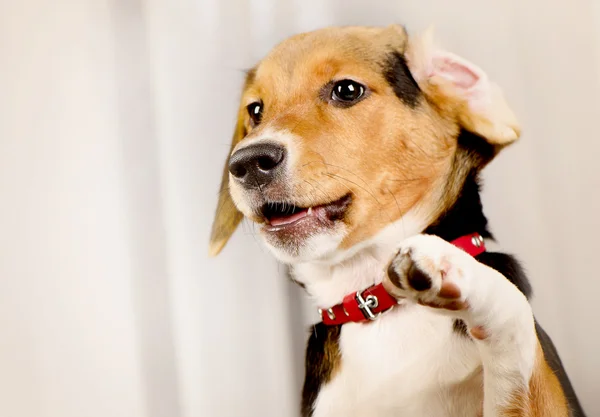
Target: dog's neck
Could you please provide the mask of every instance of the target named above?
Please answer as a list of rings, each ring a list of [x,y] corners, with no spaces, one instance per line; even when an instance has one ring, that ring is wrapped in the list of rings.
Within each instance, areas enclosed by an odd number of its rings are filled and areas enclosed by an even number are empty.
[[[461,236],[472,233],[479,233],[485,238],[492,238],[491,234],[488,229],[488,223],[483,211],[480,195],[480,189],[477,174],[474,170],[468,175],[460,192],[454,204],[425,229],[423,233],[436,235],[448,241],[453,240]]]
[[[291,266],[294,279],[302,285],[313,299],[318,307],[327,308],[339,303],[345,295],[364,289],[379,283],[383,280],[386,267],[404,239],[420,233],[433,234],[450,241],[464,235],[477,232],[485,238],[491,237],[487,227],[487,220],[483,214],[476,172],[468,175],[455,203],[433,222],[425,222],[417,217],[418,210],[406,214],[403,218],[388,226],[371,239],[362,243],[354,249],[351,255],[336,263],[303,263]]]

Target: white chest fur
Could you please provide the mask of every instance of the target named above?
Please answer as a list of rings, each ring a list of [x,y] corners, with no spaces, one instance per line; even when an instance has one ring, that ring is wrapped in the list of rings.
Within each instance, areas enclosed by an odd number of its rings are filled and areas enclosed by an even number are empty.
[[[374,416],[383,417],[410,416],[414,417],[475,416],[481,407],[481,363],[475,347],[468,338],[457,335],[453,329],[453,320],[449,317],[434,313],[429,309],[407,301],[381,316],[378,320],[364,324],[349,323],[343,326],[340,337],[341,366],[329,383],[322,387],[315,404],[314,417],[357,417]],[[332,267],[321,265],[299,265],[294,268],[294,274],[299,281],[304,283],[318,305],[325,308],[338,303],[345,295],[359,288],[367,288],[382,281],[386,267],[395,250],[393,245],[377,250],[365,250],[351,259]]]
[[[468,417],[476,415],[481,406],[481,365],[474,347],[471,341],[452,333],[452,319],[436,314],[423,307],[413,304],[396,308],[372,323],[343,325],[340,340],[340,346],[342,358],[341,366],[332,380],[321,389],[315,405],[314,417],[355,416],[379,416],[383,417],[410,416],[419,417],[432,416],[439,417],[460,415]]]

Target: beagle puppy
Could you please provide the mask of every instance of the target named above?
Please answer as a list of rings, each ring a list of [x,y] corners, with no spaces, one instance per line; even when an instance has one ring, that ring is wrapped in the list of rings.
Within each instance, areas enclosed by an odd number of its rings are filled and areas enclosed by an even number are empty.
[[[478,180],[480,171],[505,147],[519,139],[520,126],[499,89],[479,67],[434,45],[431,30],[419,37],[409,36],[401,25],[383,28],[361,27],[328,28],[294,36],[280,44],[246,75],[230,154],[222,176],[222,189],[209,247],[213,256],[221,250],[244,216],[260,226],[260,236],[278,260],[290,266],[293,279],[306,290],[320,309],[322,321],[313,327],[308,343],[301,413],[306,417],[397,417],[437,417],[584,416],[552,342],[535,320],[528,299],[532,290],[519,263],[513,256],[491,249],[492,239],[481,205]]]

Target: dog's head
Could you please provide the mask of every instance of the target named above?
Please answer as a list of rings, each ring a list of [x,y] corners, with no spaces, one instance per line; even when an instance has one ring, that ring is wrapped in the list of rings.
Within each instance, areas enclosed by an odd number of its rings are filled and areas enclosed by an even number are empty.
[[[426,226],[455,200],[467,174],[484,166],[500,149],[518,138],[519,128],[500,91],[478,67],[433,45],[431,31],[418,38],[409,38],[402,26],[392,26],[387,28],[346,27],[325,29],[292,37],[278,46],[248,74],[243,91],[231,152],[225,167],[221,195],[212,232],[210,251],[215,254],[220,251],[244,216],[260,225],[260,233],[271,250],[283,262],[326,261],[369,242],[388,225],[409,216]],[[459,146],[459,134],[466,131],[486,146],[487,152],[476,152]]]

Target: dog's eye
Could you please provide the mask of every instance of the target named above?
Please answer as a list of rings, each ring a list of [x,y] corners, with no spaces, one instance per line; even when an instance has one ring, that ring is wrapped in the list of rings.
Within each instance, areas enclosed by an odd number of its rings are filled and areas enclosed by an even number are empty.
[[[247,110],[251,119],[252,123],[253,127],[254,126],[258,125],[261,121],[262,117],[263,106],[261,102],[253,102],[247,106]]]
[[[347,80],[342,80],[335,83],[331,94],[331,98],[336,101],[348,104],[358,101],[363,95],[365,91],[364,86],[352,80],[345,79]]]

